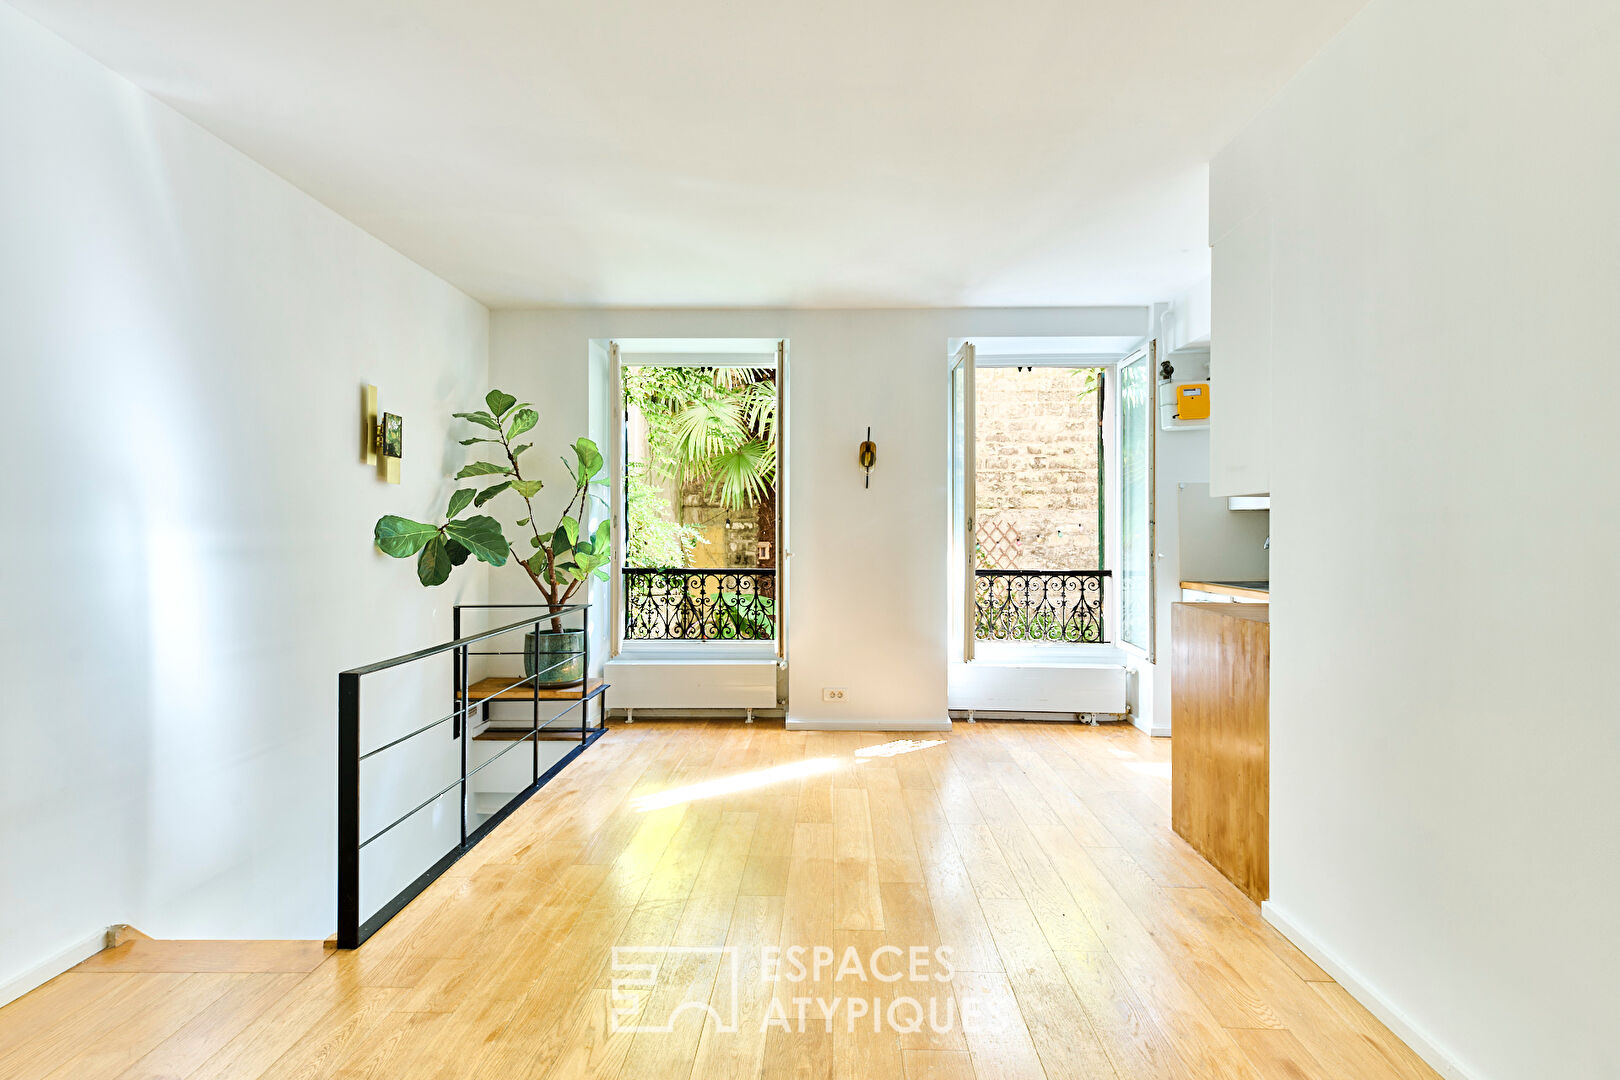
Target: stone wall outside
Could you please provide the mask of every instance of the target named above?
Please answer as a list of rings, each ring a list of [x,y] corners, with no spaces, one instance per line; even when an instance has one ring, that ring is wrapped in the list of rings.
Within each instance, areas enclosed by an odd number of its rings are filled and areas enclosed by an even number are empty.
[[[1099,569],[1099,483],[1098,443],[1101,390],[1081,399],[1085,380],[1071,368],[991,368],[976,371],[976,515],[981,567],[1001,569]]]

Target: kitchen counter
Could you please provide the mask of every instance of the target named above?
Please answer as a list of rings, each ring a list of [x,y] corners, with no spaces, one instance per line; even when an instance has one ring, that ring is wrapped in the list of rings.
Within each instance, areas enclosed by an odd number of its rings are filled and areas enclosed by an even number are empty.
[[[1175,831],[1250,898],[1261,902],[1269,893],[1269,606],[1265,603],[1176,603],[1172,609],[1172,824]]]
[[[1181,589],[1262,602],[1269,602],[1269,581],[1261,580],[1231,581],[1184,581],[1179,582]]]

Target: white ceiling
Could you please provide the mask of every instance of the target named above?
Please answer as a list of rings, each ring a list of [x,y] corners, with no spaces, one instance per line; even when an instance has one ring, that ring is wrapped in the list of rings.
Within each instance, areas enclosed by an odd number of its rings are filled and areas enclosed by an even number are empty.
[[[20,8],[399,250],[491,305],[945,306],[1143,303],[1166,298],[1207,272],[1205,163],[1365,0],[315,0],[10,0]]]

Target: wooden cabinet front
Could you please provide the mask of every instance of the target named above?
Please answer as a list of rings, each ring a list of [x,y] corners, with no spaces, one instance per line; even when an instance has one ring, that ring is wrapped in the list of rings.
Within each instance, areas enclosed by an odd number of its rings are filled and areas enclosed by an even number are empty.
[[[1172,614],[1172,827],[1243,892],[1258,902],[1268,897],[1269,772],[1269,605],[1260,604],[1216,604],[1176,603]]]

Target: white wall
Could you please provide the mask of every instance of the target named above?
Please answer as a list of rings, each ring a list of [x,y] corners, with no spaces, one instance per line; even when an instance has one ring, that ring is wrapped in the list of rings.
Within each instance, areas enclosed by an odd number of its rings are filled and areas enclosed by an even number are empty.
[[[1183,482],[1177,485],[1175,496],[1179,521],[1180,565],[1176,580],[1223,581],[1269,580],[1269,559],[1266,543],[1269,533],[1269,511],[1230,510],[1228,497],[1211,497],[1208,483]],[[1168,581],[1166,586],[1176,593],[1176,581]]]
[[[1207,351],[1210,345],[1211,331],[1212,282],[1210,276],[1206,275],[1175,296],[1161,312],[1156,311],[1155,317],[1160,339],[1161,355],[1182,350]]]
[[[487,311],[13,11],[0,5],[0,449],[0,497],[12,542],[0,570],[6,617],[0,638],[0,986],[116,922],[168,937],[324,937],[334,929],[336,672],[448,636],[453,587],[477,597],[485,582],[477,571],[431,594],[417,587],[412,568],[373,551],[370,526],[381,512],[432,515],[447,495],[446,413],[482,394],[487,368]],[[404,484],[389,487],[358,462],[359,386],[379,384],[383,406],[406,417]]]
[[[691,311],[568,310],[498,311],[491,317],[492,381],[540,403],[545,444],[561,447],[588,428],[587,341],[615,337],[787,338],[789,342],[789,594],[788,636],[790,719],[813,723],[881,728],[940,723],[946,719],[947,661],[952,649],[947,626],[947,339],[965,336],[1141,335],[1148,313],[1141,308],[864,311]],[[879,453],[868,491],[854,457],[869,424]],[[496,572],[497,591],[509,598],[527,598],[534,590],[515,573]],[[847,688],[845,704],[822,703],[822,687]],[[560,463],[546,477],[548,494],[567,486]]]
[[[1274,243],[1271,912],[1433,1055],[1490,1080],[1619,1076],[1620,934],[1614,899],[1620,892],[1620,737],[1612,673],[1617,646],[1620,428],[1603,411],[1615,350],[1600,331],[1620,293],[1620,9],[1610,0],[1476,3],[1469,0],[1375,0],[1212,166],[1212,229],[1216,237],[1261,214]]]

